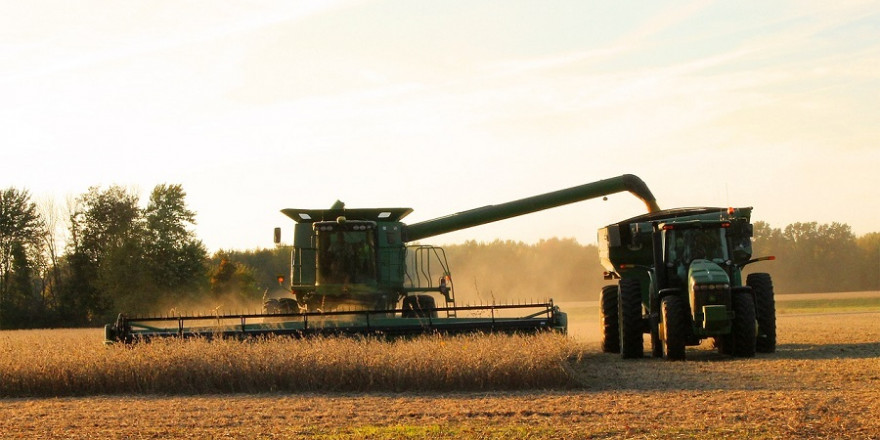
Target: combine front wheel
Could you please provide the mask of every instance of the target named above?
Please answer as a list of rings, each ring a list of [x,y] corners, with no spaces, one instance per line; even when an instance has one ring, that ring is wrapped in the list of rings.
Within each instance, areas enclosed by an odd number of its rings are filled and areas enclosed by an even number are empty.
[[[601,343],[602,351],[606,353],[620,353],[620,338],[618,316],[618,285],[609,285],[603,287],[600,292],[600,315],[599,319],[602,333],[601,336]]]
[[[403,301],[403,312],[402,317],[407,318],[436,318],[438,315],[434,298],[429,295],[406,296]]]
[[[269,299],[264,302],[263,307],[263,314],[276,314],[281,313],[281,309],[280,304],[278,299]]]

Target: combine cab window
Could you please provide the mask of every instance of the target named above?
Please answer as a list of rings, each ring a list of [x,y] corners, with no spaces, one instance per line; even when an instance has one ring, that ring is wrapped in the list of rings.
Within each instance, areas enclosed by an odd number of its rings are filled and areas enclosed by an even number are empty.
[[[319,284],[338,284],[367,283],[374,280],[376,271],[374,230],[332,230],[319,232],[318,249]]]

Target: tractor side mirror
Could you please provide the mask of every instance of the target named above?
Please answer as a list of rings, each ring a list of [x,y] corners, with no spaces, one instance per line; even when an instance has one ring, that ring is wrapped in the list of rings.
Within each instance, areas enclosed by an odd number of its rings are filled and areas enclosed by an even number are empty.
[[[280,244],[281,242],[281,229],[280,227],[276,227],[275,229],[274,227],[274,243],[276,244]]]

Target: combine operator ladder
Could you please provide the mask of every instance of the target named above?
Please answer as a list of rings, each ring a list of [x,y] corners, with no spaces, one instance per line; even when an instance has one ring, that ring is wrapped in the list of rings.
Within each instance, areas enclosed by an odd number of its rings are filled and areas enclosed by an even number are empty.
[[[447,317],[456,318],[454,288],[444,248],[428,245],[407,245],[408,254],[412,255],[409,262],[409,268],[405,271],[408,284],[407,289],[416,292],[439,292],[444,298]],[[440,275],[436,276],[433,271],[439,267]],[[438,286],[433,286],[436,278]]]

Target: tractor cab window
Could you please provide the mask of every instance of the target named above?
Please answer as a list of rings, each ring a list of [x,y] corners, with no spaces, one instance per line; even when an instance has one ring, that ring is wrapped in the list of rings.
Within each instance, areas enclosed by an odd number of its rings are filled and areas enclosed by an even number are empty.
[[[687,264],[696,259],[706,259],[718,263],[724,262],[727,258],[727,242],[723,228],[688,228],[686,229],[675,229],[667,231],[667,253],[668,261],[674,262],[678,261]]]
[[[666,257],[667,264],[678,281],[684,282],[687,277],[688,268],[693,260],[700,259],[710,260],[716,263],[722,263],[728,259],[727,241],[725,235],[725,228],[675,228],[666,231],[665,239]]]
[[[346,224],[336,224],[317,226],[318,240],[318,268],[319,284],[338,284],[367,283],[376,278],[375,225],[362,222],[350,222]]]

